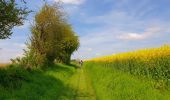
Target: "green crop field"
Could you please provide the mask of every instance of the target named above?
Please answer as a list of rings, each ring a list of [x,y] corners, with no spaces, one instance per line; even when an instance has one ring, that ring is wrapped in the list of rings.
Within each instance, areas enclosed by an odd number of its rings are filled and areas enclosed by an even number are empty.
[[[89,62],[85,64],[85,71],[88,73],[89,77],[92,81],[92,85],[94,88],[94,92],[95,90],[97,100],[169,100],[170,98],[170,91],[162,89],[158,89],[154,87],[152,81],[151,81],[148,79],[142,78],[135,76],[129,74],[121,71],[109,66],[106,66],[102,63]]]

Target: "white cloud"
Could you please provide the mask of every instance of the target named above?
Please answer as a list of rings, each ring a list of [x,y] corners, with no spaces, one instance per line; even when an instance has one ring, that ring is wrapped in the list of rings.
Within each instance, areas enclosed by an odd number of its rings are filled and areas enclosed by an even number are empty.
[[[14,46],[22,48],[26,48],[26,45],[23,43],[13,43]]]
[[[119,39],[126,40],[142,40],[150,38],[155,36],[156,35],[161,33],[159,32],[163,32],[163,28],[162,30],[161,27],[155,26],[157,27],[154,26],[150,27],[147,29],[142,33],[125,33],[116,37]]]
[[[20,26],[16,26],[17,29],[22,29],[29,28],[31,21],[28,21],[28,20],[24,22],[23,25]]]
[[[14,56],[16,57],[23,57],[25,55],[23,53],[19,53]]]
[[[15,50],[12,46],[12,48],[2,48],[0,51],[0,63],[5,63],[10,62],[11,57],[12,58],[15,58],[19,56],[20,58],[22,56],[23,52],[23,50],[18,48],[15,48]]]
[[[113,11],[101,16],[88,16],[86,15],[81,19],[82,23],[88,24],[92,26],[93,25],[102,25],[97,27],[88,28],[81,34],[85,34],[80,37],[81,48],[76,52],[75,52],[72,58],[88,59],[97,57],[102,56],[114,54],[122,52],[132,51],[133,50],[146,48],[151,47],[156,47],[160,46],[168,41],[170,42],[168,39],[162,40],[166,37],[164,36],[169,36],[170,30],[168,27],[170,25],[165,22],[160,23],[160,21],[155,19],[151,20],[139,20],[134,17],[135,16],[129,16],[126,12],[122,12]],[[88,48],[93,48],[93,49],[90,53],[88,49]],[[136,40],[135,42],[129,40]],[[122,41],[124,40],[128,40],[129,41]]]
[[[77,5],[81,4],[86,0],[53,0],[57,2],[60,1],[61,1],[66,4],[72,4]]]
[[[5,40],[0,40],[0,49],[1,47],[0,52],[0,63],[5,63],[10,62],[11,57],[12,58],[15,58],[19,56],[20,57],[21,57],[23,53],[23,49],[27,48],[26,47],[26,45],[22,42],[21,42],[16,39],[9,39]]]
[[[88,48],[87,51],[91,52],[92,50],[92,48]]]
[[[125,40],[123,39],[127,40],[136,39],[141,39],[145,37],[145,35],[141,34],[143,35],[141,35],[137,33],[129,33],[121,35],[117,38],[121,39]]]
[[[103,54],[98,53],[94,54],[97,56],[101,56]]]
[[[72,58],[88,59],[90,58],[102,56],[112,54],[114,53],[114,49],[117,48],[119,48],[120,44],[116,42],[116,39],[113,33],[116,32],[114,33],[119,32],[111,28],[107,28],[107,29],[102,28],[101,30],[91,30],[90,32],[86,33],[86,35],[85,36],[81,36],[80,38],[80,42],[81,46],[79,50],[73,54]]]

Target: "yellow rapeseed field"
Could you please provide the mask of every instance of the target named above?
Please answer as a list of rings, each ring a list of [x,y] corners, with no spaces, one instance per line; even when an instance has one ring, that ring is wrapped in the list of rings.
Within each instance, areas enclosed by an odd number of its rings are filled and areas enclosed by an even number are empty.
[[[134,75],[137,75],[151,78],[161,83],[162,86],[162,82],[167,85],[170,85],[170,45],[165,45],[159,48],[153,48],[141,50],[139,50],[131,52],[123,53],[107,56],[91,59],[86,61],[88,62],[92,62],[96,63],[101,64],[108,67],[113,67],[115,68]]]
[[[111,62],[115,60],[120,60],[135,59],[140,59],[146,61],[151,60],[149,59],[157,58],[165,56],[170,56],[170,47],[169,45],[165,45],[159,48],[152,48],[141,50],[139,50],[131,52],[117,54],[108,56],[101,57],[88,60],[86,61],[90,61],[103,62]]]

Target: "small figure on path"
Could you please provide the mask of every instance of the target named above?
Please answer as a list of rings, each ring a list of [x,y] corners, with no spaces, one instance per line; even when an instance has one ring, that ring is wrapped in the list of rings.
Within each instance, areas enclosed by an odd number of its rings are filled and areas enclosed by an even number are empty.
[[[80,67],[84,66],[83,65],[83,60],[80,60],[79,63]]]

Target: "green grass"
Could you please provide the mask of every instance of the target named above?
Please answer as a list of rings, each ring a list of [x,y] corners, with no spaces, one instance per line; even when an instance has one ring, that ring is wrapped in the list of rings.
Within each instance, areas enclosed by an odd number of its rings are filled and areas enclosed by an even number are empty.
[[[4,69],[0,69],[0,100],[95,100],[95,95],[90,83],[86,76],[85,72],[81,69],[76,67],[75,65],[71,65],[69,66],[61,64],[58,64],[54,66],[45,70],[35,69],[28,71],[19,67],[13,67]]]
[[[108,64],[104,63],[106,64],[95,62],[97,63],[92,62],[88,62],[86,63],[85,64],[85,68],[84,68],[87,73],[89,78],[91,78],[93,87],[94,87],[94,92],[95,90],[97,100],[169,100],[170,98],[170,91],[163,89],[156,89],[153,85],[153,81],[149,81],[149,79],[142,78],[137,76],[134,76],[128,73],[124,72],[120,70],[114,69],[116,68],[109,66],[105,66]]]
[[[30,70],[26,70],[19,67],[13,67],[4,69],[0,69],[0,100],[166,100],[170,99],[170,93],[168,89],[160,88],[155,88],[153,84],[154,81],[150,81],[149,79],[140,77],[141,76],[135,76],[109,66],[104,66],[107,64],[100,63],[86,62],[82,69],[74,65],[66,66],[68,65],[58,64],[45,70],[36,69]]]
[[[74,74],[75,70],[75,68],[73,67],[59,64],[55,66],[44,71],[37,69],[31,71],[27,71],[21,68],[15,68],[17,67],[5,69],[1,69],[0,78],[1,76],[0,87],[0,100],[57,100],[64,95],[65,98],[69,100],[69,96],[72,93],[67,91],[71,91],[74,90],[66,85],[66,81]],[[5,77],[3,80],[2,77]]]

